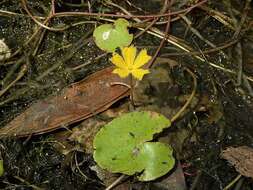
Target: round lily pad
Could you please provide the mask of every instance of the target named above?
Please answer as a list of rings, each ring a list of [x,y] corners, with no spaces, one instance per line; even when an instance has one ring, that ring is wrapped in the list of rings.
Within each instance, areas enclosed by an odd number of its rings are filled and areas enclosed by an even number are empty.
[[[143,172],[138,178],[139,180],[144,181],[149,181],[157,178],[164,175],[173,168],[174,164],[175,164],[175,160],[172,154],[173,154],[173,149],[169,146],[163,143],[157,142],[145,142],[140,148],[139,162],[144,164],[145,168]]]
[[[102,128],[96,135],[93,143],[94,151],[94,158],[98,165],[103,168],[115,173],[121,173],[131,175],[137,173],[141,174],[137,177],[142,181],[147,181],[155,179],[167,173],[171,169],[173,168],[175,161],[172,155],[172,149],[170,146],[157,142],[147,142],[153,140],[153,135],[160,132],[165,128],[170,126],[170,120],[160,114],[153,112],[146,112],[133,112],[125,114],[113,120]]]
[[[123,19],[120,18],[115,21],[114,24],[105,24],[101,25],[95,29],[93,35],[96,45],[101,49],[105,51],[112,52],[114,52],[116,48],[121,47],[129,46],[131,43],[133,39],[133,35],[131,34],[129,34],[127,27],[129,26],[129,22],[127,20]]]

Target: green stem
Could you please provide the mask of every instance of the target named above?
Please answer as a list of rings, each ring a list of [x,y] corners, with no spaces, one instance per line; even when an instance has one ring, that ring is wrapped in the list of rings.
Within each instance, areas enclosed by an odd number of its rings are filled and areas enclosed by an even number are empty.
[[[133,106],[133,110],[135,108],[133,96],[134,84],[133,85],[134,80],[133,82],[133,77],[130,73],[130,97],[131,105]]]

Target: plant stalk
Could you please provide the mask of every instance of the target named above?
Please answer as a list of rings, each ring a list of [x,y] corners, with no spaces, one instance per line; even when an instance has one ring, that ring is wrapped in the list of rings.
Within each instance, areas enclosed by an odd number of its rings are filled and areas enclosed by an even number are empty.
[[[132,75],[130,73],[130,101],[133,108],[134,110],[135,108],[135,106],[133,96],[134,84],[134,80]]]

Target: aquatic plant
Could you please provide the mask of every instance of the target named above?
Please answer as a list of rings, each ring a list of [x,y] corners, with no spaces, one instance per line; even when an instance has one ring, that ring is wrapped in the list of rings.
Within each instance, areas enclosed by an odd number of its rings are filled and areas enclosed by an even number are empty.
[[[120,18],[116,20],[113,24],[103,24],[99,26],[94,30],[93,34],[94,40],[97,46],[101,49],[108,52],[114,52],[118,47],[122,47],[129,46],[131,43],[133,39],[133,35],[129,33],[127,27],[130,25],[128,21]]]
[[[154,134],[160,133],[165,128],[169,127],[171,123],[169,119],[158,113],[147,111],[138,112],[134,112],[128,113],[116,118],[102,128],[96,135],[93,142],[94,152],[93,157],[100,167],[108,170],[114,173],[121,173],[129,175],[137,174],[138,179],[141,181],[150,181],[162,176],[172,169],[175,163],[175,160],[172,154],[173,152],[172,148],[168,145],[158,142],[150,142],[153,138]]]
[[[141,67],[147,63],[151,58],[152,57],[147,54],[147,50],[145,49],[141,50],[139,54],[136,57],[136,46],[135,48],[132,44],[130,47],[126,47],[122,48],[121,49],[122,56],[116,53],[113,53],[113,55],[111,59],[110,58],[111,62],[117,67],[112,72],[118,74],[121,78],[125,78],[126,77],[130,74],[134,77],[139,80],[142,80],[143,76],[146,74],[150,73],[148,69],[143,69],[139,67]]]

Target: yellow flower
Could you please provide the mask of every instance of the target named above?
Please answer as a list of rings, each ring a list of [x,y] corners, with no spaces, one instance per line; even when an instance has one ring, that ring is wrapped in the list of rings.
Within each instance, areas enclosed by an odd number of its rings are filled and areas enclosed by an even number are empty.
[[[148,55],[146,50],[145,49],[140,51],[140,52],[136,57],[136,47],[132,46],[128,47],[126,47],[121,49],[122,56],[116,53],[113,53],[113,55],[111,59],[110,60],[117,68],[116,67],[113,71],[113,73],[118,74],[121,78],[125,78],[126,77],[130,74],[132,74],[136,79],[141,80],[142,80],[143,76],[146,74],[150,73],[149,70],[139,68],[141,67],[148,62],[151,58],[152,57]]]

